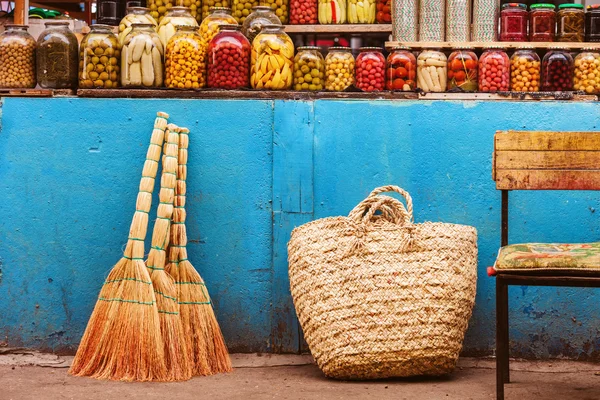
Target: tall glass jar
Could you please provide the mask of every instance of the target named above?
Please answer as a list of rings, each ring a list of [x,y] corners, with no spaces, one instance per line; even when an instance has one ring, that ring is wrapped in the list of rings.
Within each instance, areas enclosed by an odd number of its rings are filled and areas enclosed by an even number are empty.
[[[494,46],[486,49],[482,54],[479,61],[478,84],[480,91],[487,92],[509,91],[510,73],[510,61],[506,53],[504,48]]]
[[[45,22],[46,29],[39,35],[37,45],[37,82],[42,88],[65,89],[76,89],[78,77],[78,42],[76,37],[73,32],[69,29],[69,22],[57,20]]]
[[[511,64],[511,82],[510,91],[527,92],[539,92],[540,84],[541,64],[540,59],[534,48],[525,47],[516,50],[510,60]]]
[[[365,92],[382,91],[385,87],[385,67],[386,61],[382,51],[384,49],[377,47],[360,47],[360,53],[356,60],[356,65],[355,70],[356,80],[355,87]]]
[[[119,33],[118,38],[121,45],[123,44],[125,37],[132,29],[132,23],[143,23],[152,24],[156,30],[158,26],[157,22],[151,14],[149,9],[144,7],[131,7],[127,9],[127,14],[121,21],[119,25]]]
[[[259,6],[259,0],[233,0],[232,6],[233,16],[239,24],[243,24],[253,11],[255,7]],[[270,12],[271,8],[266,6],[262,6],[267,8]],[[276,21],[279,21],[278,17]]]
[[[252,43],[254,39],[262,29],[263,26],[271,24],[276,25],[281,25],[281,21],[275,14],[269,6],[257,6],[252,8],[253,12],[245,19],[242,28],[242,32],[249,40]]]
[[[377,6],[376,22],[380,24],[390,24],[392,21],[391,14],[392,4],[392,0],[377,0],[376,8]]]
[[[597,49],[588,48],[584,48],[582,52],[575,57],[574,64],[574,90],[580,91],[584,91],[589,94],[596,94],[600,93],[600,54]]]
[[[177,27],[177,32],[172,36],[167,45],[165,51],[165,85],[167,88],[188,89],[202,88],[206,86],[206,74],[207,64],[205,56],[205,48],[202,39],[194,26],[185,26],[181,25]]]
[[[562,42],[584,42],[585,14],[582,4],[561,4],[559,7],[559,11],[557,17],[557,41]]]
[[[265,0],[260,3],[270,6],[272,10],[279,19],[282,24],[288,24],[289,8],[289,0]]]
[[[202,0],[202,19],[199,21],[202,21],[212,13],[212,8],[220,8],[229,9],[231,15],[230,0]]]
[[[413,91],[416,87],[416,57],[411,53],[410,48],[403,46],[397,46],[399,47],[394,47],[387,57],[386,70],[386,90],[403,91]]]
[[[224,7],[212,7],[210,13],[202,22],[199,29],[200,34],[207,45],[219,31],[221,25],[238,25],[237,21],[233,18],[231,9]]]
[[[595,4],[587,7],[587,11],[585,15],[585,42],[600,42],[600,4]]]
[[[164,47],[166,46],[170,39],[175,33],[177,29],[177,26],[187,25],[197,27],[198,25],[197,21],[190,13],[190,9],[185,7],[173,7],[162,19],[159,24],[157,32]]]
[[[284,31],[284,27],[280,25],[264,25],[262,31],[257,35],[252,44],[251,63],[251,77],[250,82],[253,89],[284,90],[288,90],[292,87],[293,81],[293,69],[294,47],[292,40]]]
[[[27,32],[28,25],[5,25],[6,30],[0,35],[0,88],[34,88],[36,85],[36,43],[32,36]]]
[[[105,25],[91,25],[90,31],[82,40],[80,46],[80,60],[79,83],[79,88],[104,88],[108,89],[118,87],[120,80],[120,69],[119,62],[121,54],[120,48],[117,37],[113,34],[111,26]]]
[[[500,22],[500,41],[518,41],[520,42],[528,40],[528,31],[527,29],[529,16],[527,10],[527,5],[519,3],[507,3],[502,6]]]
[[[448,90],[458,87],[468,92],[477,91],[478,85],[478,59],[473,47],[461,47],[453,50],[448,59],[448,63],[447,86]]]
[[[326,81],[325,86],[326,90],[331,91],[343,91],[354,84],[355,70],[355,60],[352,54],[351,48],[347,47],[330,47],[325,60],[326,69],[325,70]]]
[[[349,24],[371,24],[375,23],[376,13],[376,0],[347,0],[347,20]]]
[[[242,26],[236,25],[221,25],[221,31],[210,41],[208,51],[208,88],[233,89],[237,89],[249,87],[249,75],[251,46],[247,38],[240,31]]]
[[[529,29],[529,37],[531,42],[553,42],[555,34],[556,16],[555,7],[553,4],[541,3],[531,5]]]
[[[347,10],[347,0],[318,0],[318,17],[319,23],[323,25],[328,24],[342,24],[346,23],[348,11]]]
[[[303,47],[298,47],[294,62],[294,90],[300,91],[302,90],[319,91],[323,90],[325,73],[325,61],[320,51],[320,48],[315,46],[305,46]]]
[[[153,28],[153,24],[145,24],[135,23],[132,30],[126,37],[122,47],[121,56],[121,83],[123,87],[161,87],[163,83],[163,59],[164,53],[162,44],[158,35]]]
[[[290,0],[289,23],[294,25],[301,24],[317,24],[317,6],[318,0]]]
[[[556,48],[550,48],[542,60],[541,91],[569,91],[573,90],[573,70],[574,62],[572,57],[566,48],[554,47]]]
[[[447,85],[447,58],[443,52],[439,51],[439,49],[424,49],[419,55],[417,59],[417,73],[418,87],[427,92],[445,92]]]

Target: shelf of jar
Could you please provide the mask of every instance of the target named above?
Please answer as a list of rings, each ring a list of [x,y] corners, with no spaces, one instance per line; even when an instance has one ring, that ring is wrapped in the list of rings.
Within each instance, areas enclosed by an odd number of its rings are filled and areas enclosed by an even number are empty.
[[[336,33],[340,34],[345,33],[392,33],[392,24],[340,24],[322,25],[316,24],[314,25],[285,25],[285,32],[297,34],[332,34]]]
[[[396,46],[407,46],[414,49],[429,48],[436,48],[449,50],[453,48],[466,47],[473,47],[479,49],[483,49],[492,46],[501,46],[510,49],[515,49],[523,47],[533,47],[539,49],[545,49],[558,46],[568,48],[572,50],[579,50],[585,48],[592,48],[600,50],[600,42],[590,43],[592,42],[411,42],[389,41],[385,43],[385,47],[389,49]]]
[[[71,96],[75,95],[77,91],[70,89],[41,89],[19,88],[7,88],[3,89],[0,89],[0,97],[50,97]]]

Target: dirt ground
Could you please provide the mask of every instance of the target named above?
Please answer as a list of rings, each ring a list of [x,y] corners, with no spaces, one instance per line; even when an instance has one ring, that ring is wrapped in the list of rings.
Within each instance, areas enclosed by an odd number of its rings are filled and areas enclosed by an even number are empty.
[[[87,378],[77,378],[67,375],[68,360],[45,359],[41,361],[0,359],[0,400],[74,399],[78,400],[135,399],[145,400],[160,399],[185,399],[230,400],[279,399],[283,400],[318,399],[328,400],[341,399],[411,399],[444,400],[495,399],[495,377],[494,362],[490,360],[462,359],[456,371],[449,377],[434,379],[400,379],[366,382],[343,382],[326,379],[307,356],[278,356],[234,355],[233,360],[236,368],[233,373],[209,377],[197,378],[182,383],[130,383],[99,381]],[[600,365],[570,362],[524,362],[512,361],[512,383],[506,386],[506,400],[525,400],[544,399],[600,400]]]

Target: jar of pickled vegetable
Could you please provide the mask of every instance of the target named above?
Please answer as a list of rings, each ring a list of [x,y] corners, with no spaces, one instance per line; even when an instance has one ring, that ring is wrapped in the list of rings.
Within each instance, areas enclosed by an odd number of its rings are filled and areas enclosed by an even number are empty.
[[[385,87],[385,67],[386,61],[382,51],[384,49],[377,47],[360,47],[360,53],[356,60],[355,72],[356,78],[355,86],[359,89],[365,92],[382,91]]]
[[[190,9],[185,7],[173,7],[162,19],[159,24],[157,32],[164,47],[166,46],[170,39],[175,33],[177,29],[177,26],[187,25],[197,27],[198,25],[197,21],[190,13]]]
[[[256,37],[252,43],[251,64],[251,77],[250,82],[253,89],[284,90],[288,90],[292,87],[293,81],[293,70],[294,48],[292,40],[284,31],[284,27],[280,25],[264,25],[262,30]]]
[[[28,25],[5,25],[6,30],[0,35],[0,88],[34,88],[36,85],[36,43],[32,36],[27,31]]]
[[[600,4],[595,4],[587,7],[587,11],[585,15],[585,42],[600,42]]]
[[[377,6],[376,22],[380,24],[390,24],[392,21],[391,16],[392,0],[377,0],[376,8]]]
[[[557,41],[562,42],[581,42],[584,40],[585,14],[582,4],[560,4],[557,19]]]
[[[323,90],[325,73],[325,61],[320,51],[320,48],[315,46],[304,46],[302,47],[298,47],[296,55],[294,59],[294,72],[293,89],[299,91],[303,90],[318,91]]]
[[[289,6],[289,0],[261,0],[260,5],[266,5],[270,6],[273,12],[279,19],[282,24],[288,24]]]
[[[208,88],[231,89],[237,89],[249,87],[249,79],[250,57],[251,46],[248,40],[241,32],[241,26],[237,25],[227,25],[221,25],[221,31],[210,41],[208,49]]]
[[[510,90],[512,91],[525,92],[535,92],[539,91],[540,85],[541,61],[534,48],[526,47],[516,50],[510,60],[511,66],[511,81]]]
[[[529,29],[529,37],[531,42],[554,42],[556,19],[555,6],[552,4],[541,3],[531,5]]]
[[[386,69],[386,90],[403,91],[413,91],[416,87],[416,57],[410,52],[410,48],[403,46],[398,46],[393,48],[387,58]]]
[[[82,40],[80,46],[80,55],[79,88],[115,88],[119,86],[120,78],[120,70],[119,61],[121,58],[120,46],[117,38],[112,32],[112,27],[107,25],[97,25],[91,25],[90,31]]]
[[[290,0],[289,23],[294,25],[301,24],[317,24],[317,8],[318,0]]]
[[[447,85],[447,58],[444,53],[436,49],[424,49],[419,55],[417,59],[417,73],[418,87],[427,92],[445,92]]]
[[[575,57],[574,64],[574,90],[580,91],[584,91],[589,94],[600,94],[600,54],[597,49],[588,48],[584,48],[582,52]]]
[[[243,23],[249,16],[253,12],[253,8],[259,6],[259,1],[241,0],[233,0],[232,5],[232,14],[233,16],[239,24],[243,24]],[[272,8],[266,7],[270,10]],[[278,22],[280,20],[277,18]]]
[[[347,0],[318,0],[318,17],[319,23],[323,25],[328,24],[342,24],[346,23],[347,17]]]
[[[230,0],[202,0],[202,17],[201,22],[212,13],[212,8],[219,8],[228,9],[230,15],[232,14],[230,6]]]
[[[507,3],[502,6],[500,21],[500,41],[528,41],[528,33],[527,29],[529,16],[527,10],[527,5],[519,3]]]
[[[482,54],[479,61],[478,84],[480,91],[487,92],[509,91],[510,73],[510,61],[506,53],[504,48],[494,46],[486,49]]]
[[[177,31],[169,41],[165,49],[165,86],[169,88],[187,89],[198,88],[202,88],[206,86],[206,73],[207,65],[205,55],[205,48],[202,39],[194,26],[185,26],[181,25],[177,27]]]
[[[349,24],[371,24],[375,23],[376,15],[376,0],[347,0],[347,20]]]
[[[478,59],[473,47],[461,47],[463,48],[454,49],[448,58],[447,86],[448,90],[458,87],[468,92],[477,91],[478,85]]]
[[[276,25],[281,25],[281,21],[275,14],[269,6],[257,6],[253,7],[253,11],[244,21],[242,28],[242,32],[249,40],[252,43],[254,39],[262,29],[263,26],[271,24]]]
[[[126,37],[121,50],[121,83],[123,87],[161,87],[163,84],[163,58],[164,54],[162,44],[158,35],[155,31],[152,24],[132,23],[133,30]]]
[[[73,89],[77,89],[78,71],[78,42],[76,37],[73,32],[69,29],[69,22],[57,20],[45,22],[46,29],[39,35],[37,43],[37,82],[43,88],[62,89],[66,88]]]
[[[127,15],[120,21],[119,28],[119,33],[118,38],[121,45],[123,44],[125,37],[132,29],[132,23],[141,23],[152,24],[156,30],[158,27],[157,22],[151,14],[149,9],[144,7],[131,7],[127,9]]]
[[[569,91],[573,90],[573,70],[574,62],[572,57],[566,48],[555,47],[550,49],[545,55],[542,61],[541,78],[541,91]]]
[[[326,66],[325,71],[326,80],[325,85],[326,90],[331,91],[343,91],[354,84],[355,70],[355,60],[352,54],[351,48],[347,47],[330,47],[327,55],[325,61]]]

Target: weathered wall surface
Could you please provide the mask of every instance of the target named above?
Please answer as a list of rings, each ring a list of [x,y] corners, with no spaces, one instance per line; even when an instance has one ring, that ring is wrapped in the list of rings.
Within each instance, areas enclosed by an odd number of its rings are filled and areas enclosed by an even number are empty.
[[[288,289],[285,244],[293,227],[314,218],[346,214],[375,186],[392,183],[400,185],[413,194],[416,221],[435,220],[475,225],[479,232],[480,261],[477,303],[464,346],[468,354],[490,354],[494,344],[494,280],[486,276],[485,267],[493,263],[499,244],[500,196],[491,180],[492,136],[499,129],[595,130],[600,106],[594,103],[543,102],[317,101],[313,102],[255,101],[39,99],[3,99],[0,143],[0,342],[56,350],[72,350],[79,341],[105,275],[118,259],[126,238],[153,116],[158,109],[171,113],[173,122],[191,128],[188,213],[191,259],[207,282],[228,344],[235,351],[297,351],[302,345]],[[598,357],[600,323],[597,292],[591,289],[575,289],[520,287],[511,289],[512,349],[516,354],[531,357],[566,356],[574,358]],[[518,192],[511,194],[511,241],[597,241],[599,196],[591,192]]]

